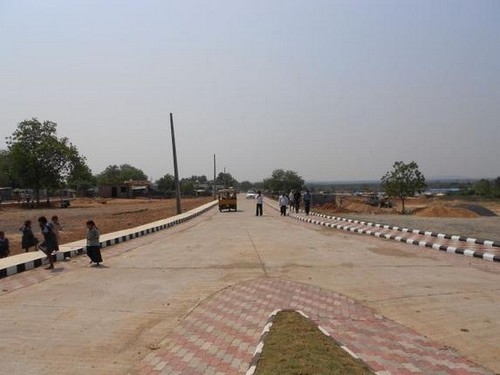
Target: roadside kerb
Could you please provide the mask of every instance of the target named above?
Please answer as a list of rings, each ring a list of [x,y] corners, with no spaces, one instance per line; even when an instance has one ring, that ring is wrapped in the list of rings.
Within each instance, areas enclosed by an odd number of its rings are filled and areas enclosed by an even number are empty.
[[[409,232],[422,235],[446,239],[474,244],[482,245],[488,247],[500,247],[500,241],[486,240],[476,239],[458,235],[450,235],[442,233],[406,228],[397,226],[393,226],[384,224],[380,224],[341,217],[337,217],[313,212],[310,214],[316,216],[334,220],[369,226],[378,227],[382,227],[388,229],[395,230],[403,232]]]
[[[175,226],[193,218],[205,212],[217,204],[217,201],[213,201],[191,210],[185,213],[136,227],[120,231],[104,234],[102,234],[100,243],[102,248],[107,247],[162,230]],[[6,277],[35,268],[43,266],[46,256],[42,251],[38,251],[14,255],[9,257],[0,259],[0,279]],[[53,256],[55,261],[62,261],[82,254],[86,254],[86,239],[77,241],[61,245],[59,251]]]
[[[442,245],[429,241],[415,240],[402,236],[387,233],[383,233],[380,229],[400,231],[401,232],[426,236],[430,236],[441,239],[448,239],[454,241],[460,241],[472,244],[477,244],[491,248],[496,247],[500,247],[500,242],[496,241],[479,240],[468,238],[461,236],[452,236],[444,234],[398,227],[344,218],[330,216],[312,212],[311,215],[331,220],[347,222],[347,225],[331,223],[304,217],[291,212],[289,216],[302,221],[331,228],[347,231],[360,234],[367,234],[373,236],[397,241],[433,249],[482,259],[495,262],[500,262],[500,255],[496,255],[491,253],[465,248],[452,246]],[[376,229],[372,231],[354,227],[353,225],[360,225],[372,227]]]

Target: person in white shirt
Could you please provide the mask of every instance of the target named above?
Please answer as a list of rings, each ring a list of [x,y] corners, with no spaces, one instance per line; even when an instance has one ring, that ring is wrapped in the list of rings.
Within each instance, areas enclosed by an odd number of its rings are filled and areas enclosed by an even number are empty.
[[[259,189],[256,199],[256,216],[262,216],[263,214],[263,197],[260,190]]]
[[[285,192],[279,197],[280,213],[282,216],[286,216],[286,214],[288,203],[288,197]]]

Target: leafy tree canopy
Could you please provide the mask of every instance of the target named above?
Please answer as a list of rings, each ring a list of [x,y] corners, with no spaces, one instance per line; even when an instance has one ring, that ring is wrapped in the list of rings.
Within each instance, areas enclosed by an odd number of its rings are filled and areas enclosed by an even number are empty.
[[[156,182],[157,188],[160,192],[165,193],[175,191],[175,180],[174,176],[170,174],[166,174],[166,175],[162,177],[158,180]]]
[[[474,189],[477,195],[484,196],[488,196],[491,194],[492,188],[490,181],[487,179],[481,179],[474,184]]]
[[[301,190],[304,185],[304,180],[295,171],[279,169],[275,169],[272,173],[271,178],[264,179],[263,184],[264,189],[269,190],[274,193],[283,192],[289,193],[292,190],[298,189]]]
[[[13,178],[12,175],[12,162],[10,157],[10,153],[6,150],[0,150],[0,187],[20,187]]]
[[[232,175],[229,173],[224,173],[222,172],[217,175],[216,182],[217,185],[221,185],[225,187],[225,188],[234,187],[236,188],[238,183],[236,179],[234,179]]]
[[[66,138],[57,138],[57,123],[49,121],[40,122],[36,117],[19,123],[17,129],[7,140],[10,155],[12,176],[21,186],[34,189],[36,198],[38,200],[40,188],[51,190],[64,186],[78,168],[87,168],[85,164],[85,158],[79,155],[77,148]]]
[[[388,171],[381,179],[381,185],[387,195],[391,197],[397,197],[401,199],[402,203],[402,211],[404,214],[404,205],[406,198],[414,196],[417,192],[421,192],[426,187],[425,176],[419,171],[417,163],[413,161],[409,164],[399,161],[394,163],[392,171]]]
[[[181,195],[186,196],[191,196],[195,195],[196,188],[195,184],[192,180],[188,178],[184,178],[179,181],[180,187]]]
[[[245,180],[240,183],[240,189],[243,191],[247,191],[255,187],[254,186],[250,181]]]
[[[85,193],[85,191],[95,186],[96,184],[96,178],[92,174],[91,170],[86,164],[84,159],[80,157],[76,157],[73,164],[71,173],[67,181],[67,185],[71,188],[76,190],[83,194]]]
[[[119,166],[115,165],[111,165],[106,168],[103,172],[96,176],[97,181],[99,185],[114,184],[122,184],[126,181],[131,180],[147,180],[146,174],[141,170],[128,164],[123,164]]]

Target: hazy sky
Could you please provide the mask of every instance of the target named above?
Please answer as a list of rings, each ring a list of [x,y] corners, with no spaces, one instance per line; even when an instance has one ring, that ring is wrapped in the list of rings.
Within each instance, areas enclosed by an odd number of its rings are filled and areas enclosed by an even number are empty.
[[[5,137],[12,134],[20,121],[34,117],[58,123],[58,137],[66,137],[77,146],[95,175],[110,165],[127,163],[143,170],[153,181],[173,171],[169,112],[174,118],[180,176],[203,175],[213,177],[213,154],[217,155],[218,173],[224,168],[238,180],[262,181],[277,168],[293,170],[307,180],[355,180],[378,179],[397,161],[416,161],[427,178],[439,176],[500,177],[500,0],[415,0],[411,1],[313,0],[142,1],[0,0],[0,149],[6,149]]]

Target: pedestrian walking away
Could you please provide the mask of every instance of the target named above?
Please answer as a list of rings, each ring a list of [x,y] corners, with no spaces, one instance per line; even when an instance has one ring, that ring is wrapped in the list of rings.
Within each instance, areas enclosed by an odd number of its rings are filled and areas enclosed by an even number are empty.
[[[101,248],[100,243],[100,234],[98,229],[96,225],[93,220],[89,220],[86,222],[87,230],[87,254],[91,260],[90,263],[95,263],[98,267],[102,261],[103,262],[101,253],[100,248]]]
[[[5,235],[4,231],[0,231],[0,258],[4,258],[10,255],[10,252],[9,241],[5,236]]]
[[[259,189],[256,199],[256,216],[262,216],[263,214],[263,197],[260,190]]]
[[[46,269],[54,269],[53,252],[55,252],[59,249],[56,236],[52,229],[50,224],[45,216],[38,217],[38,222],[42,231],[43,236],[45,240],[39,245],[39,249],[46,254],[49,265]]]
[[[296,189],[294,193],[294,204],[295,212],[298,213],[299,213],[300,205],[301,194],[299,189]]]
[[[32,228],[32,224],[31,220],[26,220],[23,225],[19,228],[22,233],[22,238],[21,242],[22,248],[26,251],[24,252],[29,252],[30,248],[34,247],[36,251],[36,245],[39,243],[38,239],[34,236]]]
[[[289,211],[292,212],[294,211],[294,190],[291,190],[288,198],[289,200]]]
[[[309,215],[310,210],[310,206],[312,197],[309,191],[310,190],[306,190],[306,193],[305,193],[303,198],[304,202],[304,208],[306,215]]]

